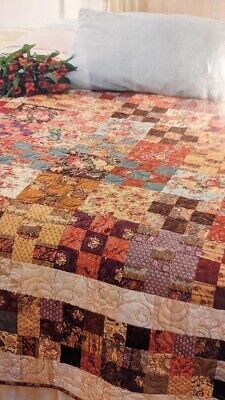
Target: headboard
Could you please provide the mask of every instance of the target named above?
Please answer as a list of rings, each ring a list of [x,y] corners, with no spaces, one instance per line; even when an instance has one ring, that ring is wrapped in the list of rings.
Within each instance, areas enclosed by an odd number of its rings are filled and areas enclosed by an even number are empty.
[[[108,3],[111,11],[142,11],[159,13],[174,14],[185,14],[211,18],[216,19],[220,19],[225,20],[225,0],[109,0]]]

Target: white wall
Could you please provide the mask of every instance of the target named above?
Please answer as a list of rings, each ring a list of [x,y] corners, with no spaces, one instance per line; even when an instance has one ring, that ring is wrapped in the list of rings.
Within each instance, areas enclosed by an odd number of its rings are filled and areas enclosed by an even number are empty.
[[[32,28],[37,26],[44,25],[50,21],[57,19],[59,14],[59,4],[58,0],[0,0],[0,29],[5,29]]]
[[[64,0],[65,6],[65,18],[77,18],[78,13],[80,8],[84,7],[85,8],[93,8],[99,10],[106,8],[106,6],[107,2],[104,0]]]
[[[168,13],[181,13],[195,15],[207,16],[212,18],[225,19],[225,0],[0,0],[0,30],[32,29],[36,27],[44,26],[48,25],[57,20],[62,16],[66,18],[76,18],[80,7],[92,7],[96,9],[105,9],[107,2],[113,11],[133,10]]]
[[[36,27],[45,26],[55,21],[64,14],[64,18],[76,18],[80,8],[83,7],[92,7],[96,9],[102,9],[106,2],[105,0],[0,0],[0,29],[31,29]]]

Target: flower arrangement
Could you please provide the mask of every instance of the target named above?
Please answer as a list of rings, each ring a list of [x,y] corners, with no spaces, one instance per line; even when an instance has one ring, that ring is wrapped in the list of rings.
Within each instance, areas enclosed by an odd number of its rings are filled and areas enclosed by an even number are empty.
[[[70,81],[66,74],[70,71],[78,69],[70,63],[71,58],[63,61],[57,58],[59,52],[55,51],[48,55],[44,55],[35,53],[31,54],[31,49],[36,45],[31,45],[25,44],[21,49],[9,54],[0,54],[0,96],[12,97],[23,96],[31,96],[40,93],[62,93],[67,91],[70,86]]]

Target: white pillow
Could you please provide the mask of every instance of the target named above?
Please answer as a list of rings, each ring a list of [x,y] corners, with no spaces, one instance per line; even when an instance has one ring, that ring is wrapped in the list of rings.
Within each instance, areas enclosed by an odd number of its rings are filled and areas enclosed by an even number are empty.
[[[79,69],[70,74],[74,87],[97,90],[102,89],[117,91],[128,90],[132,91],[149,92],[166,95],[186,97],[209,98],[217,99],[225,98],[225,23],[202,18],[179,15],[169,15],[142,13],[109,13],[83,9],[79,15],[78,24],[73,51],[75,55],[73,62]]]

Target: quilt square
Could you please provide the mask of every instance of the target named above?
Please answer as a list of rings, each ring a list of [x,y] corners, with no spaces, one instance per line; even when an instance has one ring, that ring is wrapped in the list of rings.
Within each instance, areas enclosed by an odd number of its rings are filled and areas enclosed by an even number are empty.
[[[49,172],[43,172],[37,176],[37,178],[29,187],[29,185],[22,191],[18,197],[18,200],[29,203],[44,205],[59,208],[66,210],[76,210],[82,203],[89,193],[98,187],[99,182],[82,178],[73,178],[60,174]]]
[[[225,195],[225,179],[219,176],[216,181],[212,181],[209,177],[203,174],[181,170],[178,170],[163,189],[163,193],[166,193],[178,196],[179,197],[183,197],[194,200],[202,200],[206,201],[213,200],[222,200]],[[215,191],[215,187],[217,188]]]
[[[115,185],[104,184],[102,183],[99,187],[95,194],[90,194],[84,202],[79,208],[80,211],[90,214],[102,214],[100,215],[110,214],[119,220],[125,220],[130,221],[136,223],[140,223],[143,218],[147,215],[147,211],[152,201],[156,200],[159,195],[155,192],[150,190],[146,190],[139,188],[129,187],[131,188],[120,187],[120,191]]]
[[[0,195],[15,199],[25,187],[29,186],[34,181],[38,174],[38,171],[35,171],[31,168],[20,165],[16,165],[11,166],[2,164],[0,164]]]

